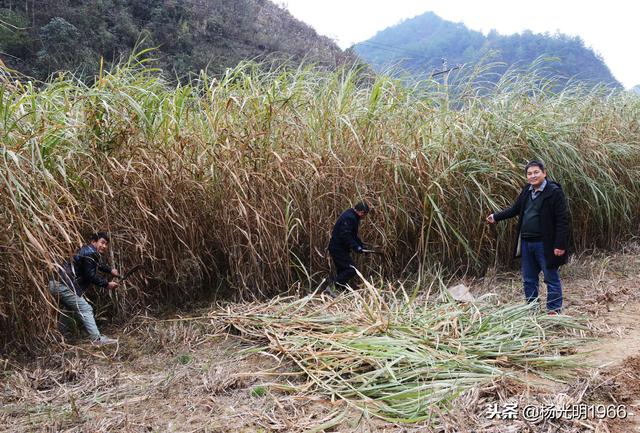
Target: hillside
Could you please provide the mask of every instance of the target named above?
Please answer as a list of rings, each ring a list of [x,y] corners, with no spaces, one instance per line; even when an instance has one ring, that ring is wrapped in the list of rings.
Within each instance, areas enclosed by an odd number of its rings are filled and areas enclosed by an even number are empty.
[[[320,36],[310,27],[294,18],[289,12],[266,0],[236,0],[232,2],[221,0],[90,0],[86,1],[66,0],[21,1],[0,1],[0,59],[9,67],[28,75],[43,79],[59,70],[70,70],[84,77],[90,77],[98,73],[101,56],[107,65],[129,54],[139,40],[144,47],[158,47],[152,55],[158,59],[156,65],[173,77],[182,77],[205,68],[214,74],[236,65],[240,60],[258,57],[272,57],[279,60],[287,59],[299,64],[305,58],[331,67],[347,61],[350,57],[328,38]]]
[[[505,63],[497,71],[502,72],[513,65],[526,67],[542,56],[551,56],[558,59],[545,64],[548,72],[564,81],[571,79],[579,79],[593,84],[604,83],[617,88],[621,87],[601,58],[592,49],[586,48],[581,38],[568,36],[563,34],[535,34],[529,31],[518,34],[505,36],[493,31],[486,36],[479,32],[468,29],[464,24],[445,21],[431,11],[379,32],[372,38],[353,46],[357,54],[379,71],[392,67],[399,67],[421,78],[435,70],[441,70],[444,58],[450,66],[460,64],[474,65],[482,61],[491,53],[490,60]]]

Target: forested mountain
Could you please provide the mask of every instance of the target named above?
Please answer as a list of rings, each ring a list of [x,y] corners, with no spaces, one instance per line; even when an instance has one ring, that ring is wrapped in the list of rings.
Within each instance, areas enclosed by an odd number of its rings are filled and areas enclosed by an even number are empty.
[[[500,73],[513,64],[525,68],[541,56],[557,57],[557,61],[545,63],[549,73],[562,78],[558,81],[577,79],[593,83],[604,83],[617,87],[621,87],[620,83],[615,79],[601,57],[585,46],[581,38],[568,36],[563,34],[535,34],[530,31],[507,36],[492,31],[486,36],[479,32],[468,29],[464,24],[445,21],[432,12],[424,14],[400,23],[377,33],[373,38],[355,45],[354,49],[361,58],[368,62],[378,71],[393,67],[406,70],[419,78],[424,78],[435,70],[441,70],[444,58],[450,66],[461,64],[474,65],[486,58],[491,52],[490,61],[506,63],[506,66],[494,70]]]
[[[330,67],[356,58],[344,52],[328,38],[319,36],[312,28],[292,17],[289,12],[267,0],[8,0],[0,0],[0,60],[9,67],[42,79],[59,70],[70,70],[87,77],[93,77],[98,70],[101,56],[107,64],[129,54],[138,41],[143,40],[143,47],[158,47],[151,55],[158,59],[157,64],[169,75],[182,77],[205,68],[215,74],[230,66],[235,66],[240,60],[263,56],[300,62],[304,58]]]

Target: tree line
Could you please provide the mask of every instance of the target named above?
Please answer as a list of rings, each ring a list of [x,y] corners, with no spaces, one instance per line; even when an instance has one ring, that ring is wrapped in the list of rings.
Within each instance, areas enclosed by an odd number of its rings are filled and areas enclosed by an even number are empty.
[[[108,66],[127,56],[137,44],[141,48],[154,47],[155,65],[173,77],[183,78],[204,69],[215,75],[245,59],[271,57],[281,61],[299,62],[306,60],[333,66],[353,60],[354,56],[343,52],[328,38],[319,36],[312,28],[294,18],[284,9],[267,0],[127,0],[1,0],[0,5],[0,58],[6,66],[30,76],[45,79],[59,71],[72,71],[81,77],[94,77],[98,72],[102,61]]]
[[[442,70],[444,58],[449,66],[460,64],[474,65],[483,62],[495,62],[493,80],[497,81],[509,67],[528,67],[542,57],[551,57],[553,61],[543,63],[552,77],[562,84],[572,80],[580,80],[594,85],[602,83],[618,88],[623,87],[613,76],[601,57],[591,49],[586,47],[583,40],[579,37],[568,36],[560,33],[552,34],[536,34],[528,30],[518,34],[502,35],[493,30],[486,36],[479,32],[468,29],[464,24],[444,20],[432,12],[428,12],[377,33],[373,38],[355,45],[354,48],[358,55],[379,71],[394,66],[422,79],[431,72]]]

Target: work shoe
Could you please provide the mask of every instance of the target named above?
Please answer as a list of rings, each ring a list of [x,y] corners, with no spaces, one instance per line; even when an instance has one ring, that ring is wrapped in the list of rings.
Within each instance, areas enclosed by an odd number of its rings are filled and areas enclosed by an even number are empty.
[[[331,284],[322,291],[322,295],[326,296],[330,298],[335,299],[338,295],[333,289]]]
[[[119,340],[111,338],[110,338],[106,336],[102,335],[101,336],[91,341],[92,344],[101,346],[104,345],[117,344]]]
[[[329,286],[331,286],[333,283],[333,279],[330,277],[323,279],[319,286],[317,290],[321,292],[326,288]]]

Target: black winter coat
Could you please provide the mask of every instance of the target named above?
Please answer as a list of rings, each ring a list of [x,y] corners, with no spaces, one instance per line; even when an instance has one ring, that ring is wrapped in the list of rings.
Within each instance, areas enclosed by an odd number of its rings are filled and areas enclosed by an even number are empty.
[[[543,245],[547,268],[556,268],[567,263],[569,254],[568,249],[569,224],[568,219],[568,208],[564,192],[558,183],[547,180],[547,184],[536,200],[543,200],[540,213]],[[523,189],[513,205],[506,210],[493,214],[496,222],[502,220],[519,216],[517,228],[517,238],[514,250],[514,258],[520,257],[520,234],[527,194],[531,194],[528,183]],[[554,256],[553,249],[560,249],[565,250],[565,254],[561,256]]]
[[[108,281],[97,273],[98,270],[105,273],[111,274],[112,268],[102,263],[100,254],[93,245],[89,244],[82,247],[72,259],[64,263],[60,272],[61,282],[73,290],[80,296],[89,289],[90,285],[93,284],[103,288],[107,287]]]
[[[350,249],[356,251],[363,248],[363,244],[358,235],[358,230],[360,221],[354,209],[350,208],[342,213],[334,225],[331,238],[328,246],[330,252],[340,252],[349,253]]]

